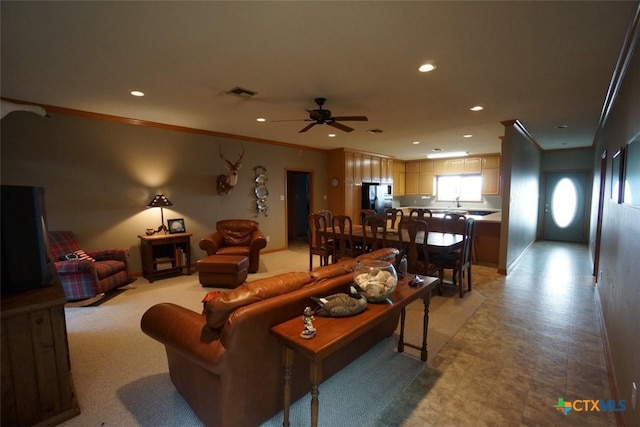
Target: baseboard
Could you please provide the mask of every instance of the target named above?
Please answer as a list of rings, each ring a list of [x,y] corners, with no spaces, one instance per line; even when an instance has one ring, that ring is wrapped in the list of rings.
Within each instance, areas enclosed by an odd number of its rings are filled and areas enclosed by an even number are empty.
[[[617,402],[620,400],[620,393],[616,378],[612,355],[611,352],[602,306],[598,288],[596,287],[595,291],[596,303],[596,310],[598,315],[602,338],[605,360],[607,368],[609,382],[613,400]],[[623,427],[627,426],[625,414],[622,410],[614,412],[616,420],[616,425],[619,427]]]

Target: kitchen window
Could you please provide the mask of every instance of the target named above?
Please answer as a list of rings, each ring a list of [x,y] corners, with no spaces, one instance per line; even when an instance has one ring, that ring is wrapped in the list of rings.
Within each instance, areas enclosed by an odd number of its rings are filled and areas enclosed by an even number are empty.
[[[464,202],[482,202],[482,177],[479,173],[478,175],[444,175],[436,177],[436,201],[449,202],[453,202],[457,201]]]

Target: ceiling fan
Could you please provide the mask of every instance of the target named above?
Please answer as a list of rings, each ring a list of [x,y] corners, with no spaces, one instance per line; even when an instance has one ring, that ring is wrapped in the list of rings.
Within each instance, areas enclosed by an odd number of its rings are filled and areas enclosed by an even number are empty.
[[[346,132],[352,132],[354,129],[338,122],[343,121],[368,121],[367,116],[332,116],[330,110],[324,109],[322,107],[327,99],[324,98],[315,98],[314,100],[318,106],[318,108],[313,110],[305,110],[309,112],[309,119],[303,119],[300,121],[311,121],[311,123],[299,131],[300,134],[309,130],[309,129],[318,124],[326,124]],[[288,120],[277,120],[273,122],[284,121],[290,121]]]

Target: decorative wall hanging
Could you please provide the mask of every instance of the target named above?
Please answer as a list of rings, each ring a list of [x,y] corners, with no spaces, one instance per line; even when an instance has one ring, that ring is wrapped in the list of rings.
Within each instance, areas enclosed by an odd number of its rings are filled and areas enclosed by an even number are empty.
[[[267,203],[267,197],[269,193],[266,184],[268,180],[266,173],[267,171],[265,167],[261,166],[257,166],[253,168],[255,173],[255,187],[254,191],[257,199],[256,201],[257,207],[256,205],[257,216],[264,213],[264,216],[268,216],[267,213],[268,208]]]
[[[238,177],[238,171],[241,167],[241,162],[244,155],[244,148],[243,146],[242,151],[237,161],[233,163],[228,160],[224,158],[221,148],[219,150],[219,154],[222,159],[226,162],[226,167],[228,171],[227,175],[222,174],[218,176],[217,181],[217,192],[221,195],[225,195],[229,193],[237,183]]]

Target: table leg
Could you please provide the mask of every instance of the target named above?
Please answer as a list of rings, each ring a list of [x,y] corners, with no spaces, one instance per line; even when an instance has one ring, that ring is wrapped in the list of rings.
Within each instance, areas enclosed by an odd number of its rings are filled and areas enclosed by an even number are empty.
[[[319,405],[319,384],[321,381],[322,361],[313,361],[310,368],[311,390],[311,427],[317,427],[318,423]]]
[[[291,400],[291,370],[293,359],[293,349],[287,346],[286,345],[283,349],[284,381],[284,408],[283,410],[284,414],[283,427],[289,427],[290,406]]]
[[[401,310],[400,325],[400,331],[397,351],[401,354],[404,350],[404,331],[406,315],[406,308],[403,307]]]
[[[427,292],[423,300],[424,306],[423,329],[423,339],[421,351],[421,361],[427,361],[428,352],[427,349],[427,334],[429,319],[429,309],[431,296],[431,292]]]

